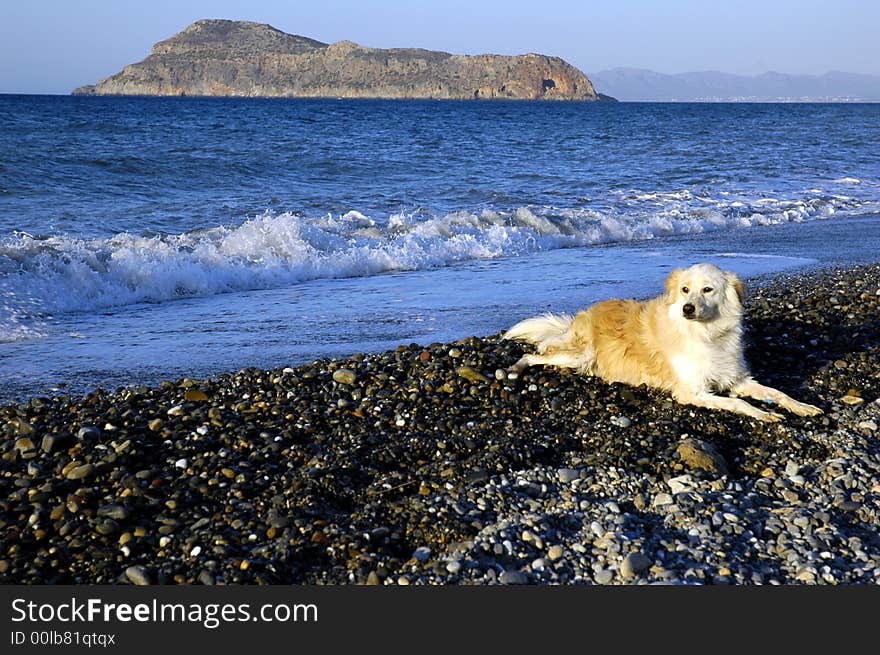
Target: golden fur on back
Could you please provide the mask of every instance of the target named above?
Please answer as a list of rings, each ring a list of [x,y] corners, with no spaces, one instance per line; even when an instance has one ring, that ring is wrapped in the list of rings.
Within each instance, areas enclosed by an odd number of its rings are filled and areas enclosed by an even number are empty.
[[[741,395],[772,402],[799,415],[807,416],[822,413],[818,408],[795,400],[780,391],[759,384],[750,375],[744,359],[742,343],[743,285],[734,274],[722,271],[711,264],[697,264],[685,270],[675,270],[667,277],[665,294],[645,302],[615,299],[598,303],[574,316],[547,314],[517,323],[503,337],[535,344],[537,354],[527,354],[507,371],[512,378],[528,366],[542,364],[571,368],[607,381],[647,386],[669,391],[678,402],[737,412],[765,421],[779,421],[780,414],[759,409],[736,397]],[[731,397],[715,395],[727,391]]]

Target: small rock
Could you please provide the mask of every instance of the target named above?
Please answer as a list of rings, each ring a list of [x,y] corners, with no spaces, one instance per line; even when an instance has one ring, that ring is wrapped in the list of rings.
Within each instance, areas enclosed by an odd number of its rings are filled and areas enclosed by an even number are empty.
[[[423,546],[416,548],[412,555],[412,558],[422,562],[426,561],[430,558],[431,554],[431,548],[426,546]]]
[[[488,382],[489,380],[486,376],[469,366],[462,366],[457,369],[457,374],[470,382],[475,384]]]
[[[630,553],[626,556],[621,564],[620,570],[621,574],[624,578],[632,578],[649,568],[653,564],[652,560],[638,550]]]
[[[462,567],[461,562],[457,560],[453,560],[446,564],[446,570],[452,574],[456,574],[460,571]]]
[[[357,380],[356,373],[350,369],[340,368],[333,372],[332,376],[333,380],[340,384],[342,384],[350,386],[355,384]]]
[[[692,476],[687,474],[671,478],[667,482],[672,493],[675,494],[687,492],[693,490],[694,486]]]
[[[35,446],[32,440],[26,437],[16,439],[14,446],[20,453],[30,452],[35,450]]]
[[[97,511],[97,516],[107,518],[118,520],[123,520],[129,517],[129,510],[125,507],[119,504],[111,504],[100,507]]]
[[[671,495],[665,492],[657,493],[652,502],[652,506],[657,507],[669,505],[673,504],[673,499]]]
[[[42,440],[41,445],[42,450],[46,453],[58,452],[59,451],[73,442],[73,439],[70,434],[64,433],[54,433],[45,435]],[[92,428],[99,433],[96,428]],[[80,432],[84,429],[83,427]]]
[[[528,584],[528,577],[525,573],[518,571],[505,571],[500,574],[499,580],[501,584],[512,585],[519,585]]]
[[[719,475],[725,475],[729,472],[726,460],[715,448],[712,444],[701,440],[689,438],[682,441],[677,448],[677,452],[682,462],[690,468],[700,470]]]
[[[595,583],[599,584],[606,585],[611,583],[614,577],[612,571],[606,569],[602,569],[594,574]]]
[[[547,552],[547,556],[550,560],[554,561],[559,559],[563,557],[564,551],[562,547],[558,545],[554,545],[549,548]]]
[[[66,473],[65,478],[72,480],[77,480],[82,479],[90,475],[94,470],[94,465],[87,463],[73,468]]]
[[[164,427],[164,423],[162,419],[158,418],[148,421],[148,427],[151,431],[156,432],[160,431]]]
[[[486,481],[489,477],[489,473],[485,468],[480,468],[472,471],[467,474],[465,479],[468,484],[474,484]]]
[[[95,531],[102,535],[108,535],[113,534],[119,531],[119,527],[117,523],[113,520],[108,518],[101,521],[95,524]]]
[[[209,400],[207,395],[204,391],[193,389],[189,389],[184,395],[184,400],[192,402],[203,402]]]
[[[20,418],[11,422],[17,427],[17,433],[22,436],[27,436],[32,434],[36,431],[34,427]]]
[[[151,584],[149,577],[144,567],[135,565],[133,566],[129,566],[125,571],[125,577],[132,583],[139,586],[146,586]]]
[[[569,483],[580,478],[580,471],[577,469],[566,468],[562,468],[557,471],[558,478],[561,483]]]
[[[82,440],[91,440],[99,438],[101,434],[101,430],[97,427],[93,426],[82,426],[77,432],[77,439]]]

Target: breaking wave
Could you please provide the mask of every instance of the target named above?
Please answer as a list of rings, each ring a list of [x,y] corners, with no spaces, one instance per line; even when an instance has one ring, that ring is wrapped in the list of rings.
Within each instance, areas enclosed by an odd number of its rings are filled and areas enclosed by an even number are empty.
[[[233,227],[218,227],[179,234],[116,234],[110,238],[89,240],[63,236],[38,237],[19,232],[0,241],[0,342],[39,336],[39,329],[26,319],[53,314],[89,311],[146,302],[162,302],[177,298],[292,285],[313,279],[366,276],[393,271],[426,270],[474,260],[521,256],[547,250],[643,240],[723,230],[828,218],[834,215],[860,213],[864,205],[845,196],[813,195],[797,200],[763,198],[751,201],[702,198],[686,191],[665,194],[628,191],[613,197],[607,206],[594,209],[560,209],[552,207],[522,207],[509,211],[456,212],[436,217],[417,212],[396,214],[378,221],[356,211],[312,219],[290,213],[266,213]]]

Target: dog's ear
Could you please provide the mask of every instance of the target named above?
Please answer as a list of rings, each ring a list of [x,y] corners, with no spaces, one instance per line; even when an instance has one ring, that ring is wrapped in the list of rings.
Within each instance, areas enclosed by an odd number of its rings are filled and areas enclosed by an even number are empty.
[[[727,283],[733,289],[740,304],[744,304],[745,294],[745,285],[734,273],[726,273]]]
[[[674,269],[668,276],[665,283],[666,295],[666,299],[667,303],[671,304],[675,302],[678,294],[680,277],[684,271],[681,269]]]

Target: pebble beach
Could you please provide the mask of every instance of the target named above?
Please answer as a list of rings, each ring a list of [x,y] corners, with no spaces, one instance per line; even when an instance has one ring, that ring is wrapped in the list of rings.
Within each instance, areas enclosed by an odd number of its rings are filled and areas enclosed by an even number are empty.
[[[0,407],[0,582],[9,584],[369,584],[373,585],[604,584],[880,584],[880,264],[817,270],[751,280],[746,305],[746,355],[756,379],[825,410],[813,419],[788,415],[779,424],[763,424],[742,416],[674,404],[667,394],[534,366],[512,381],[502,372],[524,353],[522,345],[500,340],[499,334],[446,343],[404,345],[392,351],[272,370],[247,369],[204,380],[180,379],[149,387],[97,390],[85,396],[40,398]]]

